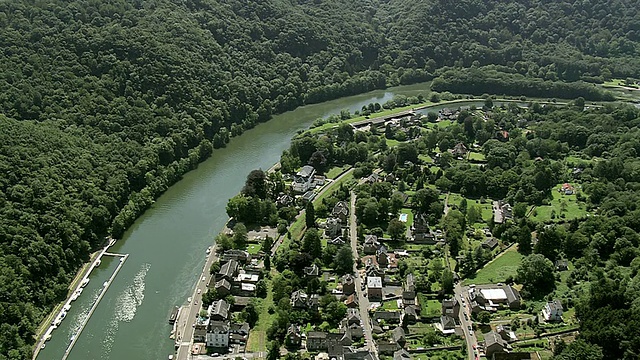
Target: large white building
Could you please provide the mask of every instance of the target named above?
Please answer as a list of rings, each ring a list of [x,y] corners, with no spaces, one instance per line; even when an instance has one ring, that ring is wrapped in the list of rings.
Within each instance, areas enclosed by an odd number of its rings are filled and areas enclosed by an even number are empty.
[[[546,321],[562,321],[563,310],[563,306],[559,300],[555,300],[551,302],[547,302],[542,310],[542,315]]]
[[[217,321],[210,321],[208,325],[206,336],[206,346],[216,348],[228,348],[229,344],[229,326],[227,322]]]
[[[313,187],[314,181],[315,169],[309,165],[305,165],[300,171],[299,170],[293,180],[292,187],[295,192],[302,193],[306,192]]]

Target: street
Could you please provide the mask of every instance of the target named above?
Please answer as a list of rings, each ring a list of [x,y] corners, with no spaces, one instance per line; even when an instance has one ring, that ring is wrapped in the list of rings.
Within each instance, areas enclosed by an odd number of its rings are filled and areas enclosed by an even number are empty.
[[[475,356],[473,346],[477,344],[476,336],[469,331],[469,326],[472,326],[472,322],[471,320],[470,313],[467,306],[469,304],[465,292],[465,288],[458,283],[454,289],[455,297],[460,304],[460,309],[459,318],[462,329],[465,337],[465,341],[467,346],[467,350],[469,355],[468,358],[471,360],[475,360]],[[467,320],[465,319],[464,314],[467,314]],[[464,299],[464,305],[462,304]]]
[[[357,230],[355,208],[356,197],[354,192],[351,190],[350,209],[350,241],[354,259],[354,263],[353,270],[355,275],[356,291],[358,298],[361,319],[363,323],[364,332],[367,350],[373,354],[376,359],[378,358],[377,349],[374,342],[372,334],[372,328],[369,316],[368,309],[369,303],[368,298],[364,296],[363,284],[363,280],[358,271],[357,266],[357,259],[359,258],[357,250]]]
[[[185,305],[183,305],[176,329],[176,343],[180,345],[177,350],[176,360],[185,360],[189,359],[193,337],[194,327],[195,322],[201,308],[202,300],[202,295],[206,292],[208,283],[211,277],[209,270],[211,266],[217,259],[215,246],[212,246],[210,254],[208,254],[203,270],[197,282],[191,297],[191,302]]]

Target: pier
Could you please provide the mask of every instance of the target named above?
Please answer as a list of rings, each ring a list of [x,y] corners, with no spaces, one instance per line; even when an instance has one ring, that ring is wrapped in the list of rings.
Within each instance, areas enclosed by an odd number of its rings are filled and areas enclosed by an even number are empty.
[[[86,273],[78,283],[78,285],[71,291],[71,295],[67,298],[60,311],[56,314],[52,323],[45,332],[38,340],[32,359],[36,359],[40,351],[51,337],[53,332],[64,319],[68,311],[71,307],[71,303],[75,301],[89,281],[89,277],[94,269],[100,265],[103,256],[121,257],[120,261],[117,267],[109,279],[104,285],[98,297],[94,302],[88,314],[83,321],[78,331],[73,336],[71,342],[68,346],[62,358],[64,360],[68,357],[79,336],[83,330],[110,285],[124,264],[130,254],[122,254],[107,252],[108,248],[115,244],[115,239],[110,238],[108,245],[104,247],[93,261]]]
[[[76,342],[98,305],[104,295],[113,281],[124,264],[129,255],[130,254],[120,254],[106,253],[106,252],[102,255],[113,256],[117,256],[121,257],[121,261],[119,263],[117,267],[109,279],[104,285],[103,288],[98,297],[93,304],[88,314],[83,321],[80,326],[77,332],[73,337],[64,354],[61,360],[66,360],[68,357]]]

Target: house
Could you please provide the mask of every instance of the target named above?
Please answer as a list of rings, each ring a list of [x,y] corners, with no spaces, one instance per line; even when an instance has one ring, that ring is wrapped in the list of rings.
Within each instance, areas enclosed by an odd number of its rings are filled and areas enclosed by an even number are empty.
[[[400,348],[399,344],[393,341],[383,340],[378,340],[377,342],[378,348],[378,352],[381,354],[390,355],[399,350]]]
[[[342,226],[339,219],[335,218],[328,218],[325,224],[325,232],[326,236],[331,237],[335,237],[341,234]]]
[[[331,216],[340,220],[342,224],[346,224],[349,212],[349,208],[347,203],[344,201],[338,201],[334,207],[331,213]]]
[[[573,186],[572,186],[568,183],[564,183],[559,191],[565,195],[573,195],[575,192],[575,190]]]
[[[464,143],[460,142],[456,144],[453,149],[450,150],[451,154],[455,157],[463,157],[467,154],[468,150]]]
[[[307,191],[302,195],[301,200],[302,204],[305,204],[311,201],[312,201],[315,196],[315,193],[312,191]]]
[[[221,279],[215,283],[214,288],[217,294],[222,295],[220,296],[225,296],[231,293],[231,283],[226,279]]]
[[[355,293],[355,278],[350,274],[346,274],[342,279],[342,290],[345,295],[350,295]]]
[[[397,324],[401,322],[402,316],[402,312],[400,311],[392,311],[378,310],[373,313],[373,319],[379,322],[383,320],[387,323],[393,323]]]
[[[366,182],[371,183],[371,184],[375,183],[379,181],[379,174],[374,172],[375,173],[373,173],[367,177]]]
[[[488,237],[482,242],[481,246],[486,249],[492,250],[496,248],[498,244],[498,240],[496,238],[492,237]]]
[[[484,334],[485,343],[484,346],[485,353],[487,358],[491,358],[494,353],[498,353],[505,352],[509,349],[509,346],[505,340],[503,340],[501,336],[497,333],[493,331],[489,331],[491,332]]]
[[[497,310],[498,308],[507,307],[511,309],[519,309],[521,304],[521,298],[519,292],[509,285],[490,285],[479,288],[474,288],[469,291],[469,296],[473,312],[478,312],[482,310],[491,311]]]
[[[305,277],[310,278],[318,277],[320,272],[320,270],[318,266],[315,263],[308,267],[305,267],[303,270]]]
[[[389,258],[386,247],[382,246],[376,251],[376,260],[379,266],[384,267],[388,267],[389,263],[390,263]]]
[[[238,263],[242,263],[246,264],[250,262],[251,260],[251,255],[246,251],[241,250],[237,250],[231,249],[233,250],[228,250],[223,253],[221,261],[223,264],[231,260],[235,260]]]
[[[345,244],[346,242],[343,238],[342,236],[338,236],[334,238],[333,239],[328,241],[328,244],[336,245],[337,246],[341,246]]]
[[[292,185],[293,191],[300,193],[304,193],[311,189],[314,182],[315,169],[309,165],[304,165],[301,170],[297,172],[296,176],[294,178]]]
[[[367,260],[365,260],[365,272],[367,277],[380,277],[384,276],[384,270],[380,269],[377,263],[377,262],[372,261],[376,258],[372,259],[371,258]]]
[[[352,294],[348,296],[346,300],[344,300],[344,304],[348,307],[346,308],[356,309],[359,307],[358,298],[356,295],[357,294]]]
[[[513,219],[513,214],[511,205],[500,200],[501,201],[494,201],[492,206],[494,215],[494,223],[498,224],[502,224],[508,220]]]
[[[557,321],[562,321],[563,309],[562,303],[558,300],[553,300],[555,301],[547,302],[542,310],[542,314],[546,322]]]
[[[345,349],[342,360],[374,360],[377,358],[367,350],[362,350],[356,351],[352,349]]]
[[[312,331],[307,333],[306,342],[306,349],[309,351],[327,350],[327,333],[325,332]]]
[[[367,277],[367,293],[369,300],[374,302],[377,301],[381,301],[383,296],[382,291],[382,281],[381,277]]]
[[[418,244],[430,244],[432,245],[436,243],[436,237],[429,227],[426,215],[422,213],[418,213],[414,218],[414,221],[410,228],[412,237],[411,240]]]
[[[236,283],[232,284],[232,294],[236,296],[249,297],[255,296],[257,287],[256,284],[241,282],[243,283]]]
[[[392,337],[393,341],[399,345],[400,347],[404,347],[406,343],[405,332],[403,328],[399,326],[398,326],[392,330]]]
[[[326,177],[321,175],[315,175],[313,181],[312,187],[320,187],[324,185],[326,181]]]
[[[405,282],[403,286],[403,291],[402,295],[403,301],[411,300],[415,300],[416,295],[414,277],[412,273],[408,273]]]
[[[448,315],[442,315],[440,318],[440,322],[439,326],[442,332],[447,334],[452,332],[451,331],[451,330],[455,330],[456,322],[454,318]]]
[[[229,345],[229,336],[230,338],[229,330],[229,326],[227,322],[219,321],[210,321],[207,328],[206,339],[206,346],[213,348],[227,349]]]
[[[228,318],[228,314],[230,306],[224,299],[222,299],[213,302],[207,309],[208,315],[209,318],[214,321],[226,321]]]
[[[290,299],[291,304],[293,308],[302,309],[306,309],[308,306],[309,296],[302,290],[298,290],[294,292],[293,292]]]
[[[419,318],[419,307],[418,307],[414,305],[408,305],[410,306],[406,306],[403,310],[402,320],[403,324],[413,324],[417,322]]]
[[[237,334],[241,335],[246,336],[248,335],[250,330],[250,325],[246,322],[242,322],[244,323],[232,323],[230,326],[230,330],[231,334]]]
[[[568,261],[565,259],[560,259],[555,261],[555,267],[557,271],[564,271],[568,270]]]
[[[512,331],[509,325],[497,325],[496,328],[496,333],[498,333],[502,339],[508,342],[516,341],[518,339],[517,338],[514,331]]]
[[[412,358],[412,356],[403,348],[404,349],[397,350],[397,351],[393,353],[393,360],[411,360]]]
[[[329,351],[329,354],[341,353],[344,351],[343,346],[350,346],[353,342],[348,333],[331,333],[312,331],[313,332],[308,332],[306,342],[306,347],[308,351],[317,351],[322,350]]]
[[[345,331],[349,333],[351,338],[357,339],[361,339],[364,335],[364,330],[361,324],[359,323],[352,323],[354,324],[346,325],[345,327]],[[346,319],[342,321],[346,323]]]
[[[259,276],[258,274],[254,274],[248,273],[243,270],[242,269],[235,279],[235,283],[245,283],[256,284],[259,280]]]
[[[287,331],[286,338],[285,342],[290,346],[300,346],[302,337],[301,336],[300,330],[300,326],[293,324],[291,325],[290,325]]]
[[[365,238],[363,252],[367,255],[375,255],[377,251],[381,244],[378,240],[376,235],[366,235]]]
[[[347,313],[345,319],[348,325],[356,324],[360,324],[361,320],[360,315],[358,309],[347,308]]]
[[[460,305],[460,303],[454,298],[450,298],[452,299],[447,299],[443,300],[441,309],[442,315],[448,316],[454,319],[459,319]]]
[[[291,206],[295,203],[295,199],[289,195],[287,194],[281,193],[278,197],[276,201],[276,204],[278,208],[287,207]]]
[[[222,265],[219,271],[216,275],[216,281],[220,280],[225,279],[230,282],[233,282],[238,273],[238,261],[231,259]]]

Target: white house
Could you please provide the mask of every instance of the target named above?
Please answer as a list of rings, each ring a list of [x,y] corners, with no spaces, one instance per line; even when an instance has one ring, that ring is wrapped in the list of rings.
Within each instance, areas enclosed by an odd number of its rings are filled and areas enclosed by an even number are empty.
[[[559,300],[555,300],[551,302],[547,302],[542,310],[542,315],[546,321],[562,321],[563,310],[563,306]]]
[[[313,187],[314,181],[315,169],[309,165],[305,165],[300,171],[299,170],[293,180],[292,187],[295,192],[303,193],[307,191]]]
[[[220,321],[210,321],[207,331],[206,338],[206,346],[216,348],[228,348],[229,344],[229,327],[228,323]]]

